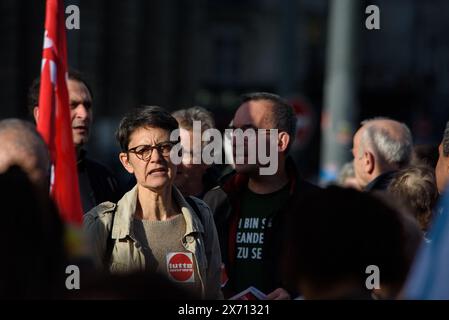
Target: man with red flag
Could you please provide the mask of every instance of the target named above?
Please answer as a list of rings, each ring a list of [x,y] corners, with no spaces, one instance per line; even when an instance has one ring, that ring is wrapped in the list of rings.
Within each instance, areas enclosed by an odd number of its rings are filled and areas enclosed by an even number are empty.
[[[93,94],[89,85],[80,73],[74,70],[69,70],[67,83],[69,98],[71,128],[76,155],[79,187],[83,211],[86,213],[92,208],[101,203],[107,201],[117,202],[120,198],[121,194],[115,175],[103,164],[89,157],[85,147],[89,140],[93,118]],[[33,82],[29,90],[28,97],[28,106],[30,114],[37,122],[39,117],[39,100],[40,78],[36,78]]]
[[[75,151],[73,143],[70,118],[69,99],[67,87],[67,65],[66,34],[64,20],[64,13],[63,0],[47,0],[44,42],[39,99],[39,116],[37,122],[37,127],[48,146],[52,163],[51,193],[64,220],[68,223],[78,225],[82,224],[82,211],[75,158]]]
[[[73,143],[76,151],[75,155],[77,163],[77,167],[79,188],[82,206],[82,211],[86,212],[95,206],[105,201],[116,201],[120,198],[120,194],[116,178],[108,168],[102,164],[88,157],[84,148],[89,138],[93,116],[92,107],[92,90],[81,74],[74,70],[68,70],[67,82],[69,109],[69,125],[66,125],[67,130],[72,132]],[[39,128],[39,115],[43,111],[47,112],[43,121],[51,121],[54,116],[43,108],[42,111],[39,106],[43,99],[48,107],[48,101],[51,97],[47,93],[58,92],[53,90],[42,91],[42,87],[49,84],[53,86],[52,79],[50,75],[50,81],[46,81],[46,84],[41,84],[41,79],[36,79],[30,88],[28,99],[28,104],[29,110],[38,124]],[[48,30],[46,30],[44,46],[44,57],[43,64],[42,79],[49,75],[48,70],[45,70],[46,64],[49,66],[51,74],[54,60],[48,59],[46,55],[53,57],[54,53],[55,43],[54,39],[48,36]],[[51,131],[55,130],[55,126],[46,123],[44,131],[52,136]],[[49,145],[52,155],[55,151],[55,145],[50,141]],[[41,97],[40,92],[44,94],[44,98]],[[57,78],[55,74],[53,78]]]

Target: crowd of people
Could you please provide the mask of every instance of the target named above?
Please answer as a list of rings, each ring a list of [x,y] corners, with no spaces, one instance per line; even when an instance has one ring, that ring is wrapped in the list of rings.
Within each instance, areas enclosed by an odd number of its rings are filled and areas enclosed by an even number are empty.
[[[121,120],[115,135],[120,148],[118,157],[131,182],[128,186],[119,186],[113,172],[87,155],[86,146],[92,126],[93,93],[81,74],[71,71],[67,77],[73,140],[76,151],[79,185],[84,215],[83,234],[86,247],[83,259],[71,257],[66,248],[66,230],[49,195],[51,165],[48,149],[32,122],[18,119],[0,120],[0,189],[8,213],[2,220],[5,239],[14,239],[7,247],[9,259],[1,266],[0,296],[20,298],[81,298],[224,299],[228,299],[251,287],[257,288],[271,300],[306,299],[394,299],[434,297],[420,293],[418,284],[433,270],[421,266],[432,265],[436,256],[425,254],[432,246],[444,247],[444,236],[434,236],[444,231],[445,202],[438,202],[449,180],[449,121],[439,147],[414,145],[411,131],[404,123],[382,117],[364,120],[353,138],[353,160],[342,167],[339,178],[334,184],[323,187],[304,180],[291,155],[295,134],[296,117],[291,106],[277,94],[258,92],[243,95],[233,117],[230,129],[243,133],[243,140],[236,134],[223,141],[231,144],[231,155],[223,149],[213,151],[218,163],[207,163],[202,157],[210,149],[205,140],[195,143],[195,126],[200,123],[200,135],[215,128],[213,112],[197,106],[171,112],[159,106],[142,106],[129,111]],[[66,266],[79,263],[83,276],[79,290],[71,291],[66,288]],[[39,117],[39,79],[30,87],[29,108],[35,122]],[[263,169],[270,164],[251,154],[268,151],[277,168],[274,174],[264,174]],[[440,285],[438,295],[448,297],[449,285]],[[240,157],[244,161],[229,163],[225,159]],[[379,270],[371,279],[367,270]]]

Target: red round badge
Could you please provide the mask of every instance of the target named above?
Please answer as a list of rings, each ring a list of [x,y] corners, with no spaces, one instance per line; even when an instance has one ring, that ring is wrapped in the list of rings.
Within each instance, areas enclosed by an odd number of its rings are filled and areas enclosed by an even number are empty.
[[[193,262],[191,257],[191,253],[175,253],[168,259],[168,272],[176,281],[183,282],[189,281],[192,278],[194,270],[193,269]]]

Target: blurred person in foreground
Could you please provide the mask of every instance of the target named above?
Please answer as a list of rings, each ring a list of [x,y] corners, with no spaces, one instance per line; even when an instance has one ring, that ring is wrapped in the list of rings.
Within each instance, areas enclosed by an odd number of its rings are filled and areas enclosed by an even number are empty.
[[[412,267],[408,279],[401,296],[406,299],[435,300],[449,300],[449,193],[444,193],[440,198],[439,202],[435,211],[440,213],[435,215],[427,235],[431,242],[422,243]]]
[[[76,71],[70,70],[68,74],[67,86],[69,97],[69,102],[73,141],[76,151],[77,165],[79,185],[83,211],[86,212],[93,207],[104,201],[117,201],[120,194],[115,176],[112,173],[107,167],[87,156],[87,152],[85,148],[89,139],[92,128],[93,114],[93,96],[91,88],[81,74]],[[39,98],[40,80],[38,77],[32,84],[29,90],[28,99],[28,108],[37,124],[39,116]]]
[[[45,194],[48,194],[50,179],[50,160],[47,146],[33,124],[23,120],[10,118],[12,119],[4,119],[0,121],[0,139],[1,143],[0,154],[0,173],[8,170],[8,168],[15,165],[20,167],[28,176],[31,182]]]
[[[2,141],[2,148],[0,148],[0,173],[7,171],[11,166],[18,166],[25,172],[32,183],[37,193],[37,198],[48,199],[50,192],[50,159],[48,150],[44,141],[32,123],[18,119],[5,119],[0,121],[0,141]],[[85,255],[85,246],[83,237],[80,229],[73,226],[67,226],[65,233],[64,242],[67,254],[72,263],[76,264],[86,272],[91,268],[92,264]]]
[[[141,271],[137,272],[124,274],[96,274],[89,277],[83,276],[81,280],[80,290],[72,290],[65,293],[64,298],[71,299],[94,300],[140,300],[144,299],[149,300],[176,300],[180,301],[191,300],[199,300],[201,296],[189,291],[160,274]]]
[[[316,187],[302,179],[289,153],[295,134],[296,119],[292,107],[276,94],[259,92],[244,95],[233,119],[233,152],[236,174],[228,178],[224,185],[212,189],[205,195],[204,200],[212,208],[219,233],[220,242],[226,275],[229,279],[224,285],[225,296],[230,297],[252,286],[265,293],[268,299],[285,300],[290,299],[292,292],[287,291],[282,280],[281,265],[282,261],[280,253],[285,244],[284,232],[288,215],[302,212],[301,206],[296,206],[297,212],[291,211],[293,201],[301,194]],[[270,162],[262,165],[260,159],[251,163],[251,156],[259,155],[263,145],[270,145]],[[271,174],[263,173],[265,169],[274,163],[278,164],[276,170]],[[239,130],[248,139],[237,139]],[[270,138],[264,140],[269,134]]]
[[[406,125],[397,121],[386,118],[376,118],[363,121],[361,127],[354,136],[353,141],[353,150],[355,175],[360,188],[365,191],[381,190],[385,190],[395,172],[405,167],[410,163],[413,145],[411,132]]]
[[[66,275],[65,271],[68,263],[64,247],[64,227],[55,206],[46,193],[40,192],[30,180],[29,173],[25,173],[20,167],[13,165],[0,174],[0,200],[4,214],[0,222],[0,240],[3,244],[2,253],[4,258],[0,266],[0,299],[40,299],[61,298],[66,289],[65,284]]]
[[[284,265],[285,275],[302,295],[304,299],[395,299],[402,288],[417,249],[421,241],[421,234],[416,223],[406,215],[370,193],[359,192],[353,189],[332,186],[325,189],[307,194],[301,200],[301,209],[309,214],[292,215],[289,221],[288,244],[284,253]],[[378,269],[378,277],[370,270]],[[373,275],[377,278],[368,278]]]
[[[173,184],[176,176],[176,166],[171,158],[177,155],[176,147],[180,140],[172,141],[171,135],[178,127],[178,123],[170,114],[160,107],[151,106],[133,110],[123,118],[117,131],[117,139],[121,147],[120,160],[124,168],[136,177],[137,185],[116,203],[106,202],[99,205],[86,214],[84,218],[84,227],[91,245],[92,254],[99,268],[113,273],[130,273],[140,271],[159,273],[186,289],[204,298],[216,299],[221,297],[220,284],[220,273],[221,259],[219,243],[212,214],[208,206],[202,201],[196,198],[192,198],[194,209]]]

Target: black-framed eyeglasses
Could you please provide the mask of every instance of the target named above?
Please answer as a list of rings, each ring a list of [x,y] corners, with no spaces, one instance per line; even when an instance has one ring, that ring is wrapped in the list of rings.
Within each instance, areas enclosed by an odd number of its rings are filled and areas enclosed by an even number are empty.
[[[172,149],[176,144],[176,142],[168,141],[166,141],[153,146],[151,145],[140,145],[133,148],[127,150],[128,153],[133,153],[141,160],[145,161],[149,161],[151,157],[153,150],[157,148],[158,153],[164,157],[168,157],[169,156]]]

